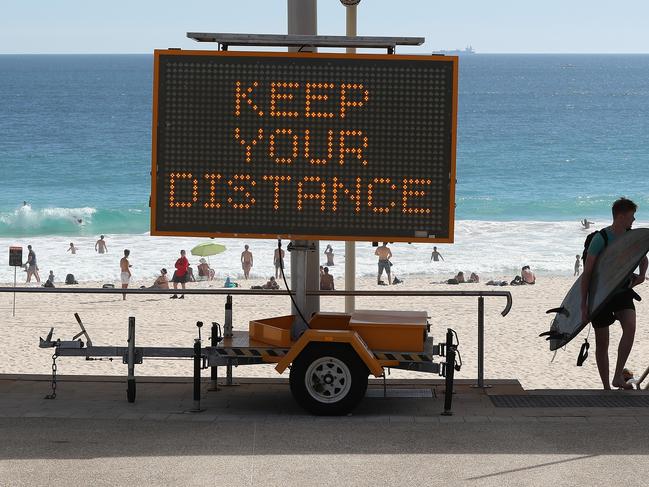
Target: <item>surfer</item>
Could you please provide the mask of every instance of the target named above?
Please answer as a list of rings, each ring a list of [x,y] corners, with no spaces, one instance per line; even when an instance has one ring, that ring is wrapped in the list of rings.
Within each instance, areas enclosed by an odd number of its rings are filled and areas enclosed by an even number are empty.
[[[584,229],[588,229],[591,227],[589,226],[595,223],[593,222],[589,222],[585,217],[581,222],[582,225]]]
[[[595,316],[590,317],[588,307],[588,295],[593,271],[599,255],[607,245],[631,229],[635,216],[637,205],[631,200],[624,198],[620,198],[612,205],[613,224],[603,230],[608,238],[606,243],[600,232],[594,236],[587,250],[587,257],[584,264],[581,286],[581,312],[583,321],[588,322],[591,317],[596,339],[596,360],[600,376],[604,389],[611,389],[611,383],[609,379],[609,326],[616,320],[620,321],[622,329],[622,336],[619,343],[617,360],[612,382],[613,387],[632,389],[632,385],[626,383],[623,377],[624,367],[633,345],[636,326],[636,314],[633,300],[634,292],[630,290],[644,281],[649,262],[645,255],[639,265],[639,275],[634,274],[628,287],[616,290],[610,300]]]

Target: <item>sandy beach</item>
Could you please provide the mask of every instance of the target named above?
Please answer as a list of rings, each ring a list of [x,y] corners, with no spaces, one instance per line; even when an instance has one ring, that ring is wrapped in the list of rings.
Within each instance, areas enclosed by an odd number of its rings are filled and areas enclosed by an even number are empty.
[[[1,373],[24,374],[49,374],[51,369],[51,350],[38,349],[38,336],[45,336],[51,326],[55,327],[55,338],[69,339],[79,331],[72,313],[79,312],[95,345],[126,345],[128,316],[136,317],[136,339],[139,346],[148,345],[190,347],[196,334],[195,321],[200,320],[208,324],[215,320],[222,323],[225,296],[189,296],[183,301],[154,296],[129,296],[125,302],[117,295],[62,295],[16,294],[16,316],[12,317],[12,294],[1,294],[0,305],[4,334]],[[552,359],[546,342],[537,335],[549,328],[550,317],[544,311],[558,305],[573,282],[573,278],[543,276],[535,286],[493,288],[480,284],[447,285],[431,284],[436,279],[421,276],[407,278],[404,283],[389,289],[416,290],[509,290],[513,297],[513,308],[507,317],[500,316],[506,299],[497,297],[485,299],[485,378],[516,378],[526,389],[549,388],[600,388],[594,355],[594,336],[591,332],[591,354],[583,367],[575,367],[578,352],[585,335],[585,331]],[[461,354],[464,364],[458,378],[475,379],[477,372],[477,297],[401,298],[377,296],[357,299],[357,309],[383,309],[426,310],[431,317],[432,335],[443,340],[447,326],[453,328],[459,333]],[[290,305],[288,296],[234,296],[234,329],[247,330],[249,320],[288,314]],[[638,374],[649,365],[649,311],[645,301],[636,304],[638,312],[636,341],[627,365]],[[118,361],[91,362],[74,358],[59,359],[59,374],[87,374],[126,375],[126,367]],[[137,375],[191,375],[191,362],[175,360],[147,360],[136,368]],[[235,376],[278,376],[271,366],[249,366],[235,368]],[[320,300],[322,311],[344,311],[344,299],[325,297]],[[617,323],[611,327],[611,357],[615,355],[621,330]],[[365,278],[358,281],[357,289],[380,290],[373,279]],[[423,374],[392,370],[390,378],[427,377]],[[221,286],[221,281],[191,283],[190,288]],[[77,287],[98,287],[98,283],[85,283]],[[261,280],[249,280],[248,285],[262,284]],[[645,294],[643,283],[638,290],[641,295]],[[343,282],[340,278],[335,284],[342,288]],[[134,287],[148,283],[135,282]],[[209,336],[209,330],[204,330],[204,336]]]

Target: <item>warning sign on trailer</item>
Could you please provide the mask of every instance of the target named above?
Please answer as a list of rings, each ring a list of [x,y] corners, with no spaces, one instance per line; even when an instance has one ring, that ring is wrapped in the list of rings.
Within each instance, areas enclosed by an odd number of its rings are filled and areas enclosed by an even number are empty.
[[[457,57],[423,56],[236,52],[164,50],[155,52],[153,126],[152,235],[242,236],[272,238],[449,242],[453,241],[457,96]]]

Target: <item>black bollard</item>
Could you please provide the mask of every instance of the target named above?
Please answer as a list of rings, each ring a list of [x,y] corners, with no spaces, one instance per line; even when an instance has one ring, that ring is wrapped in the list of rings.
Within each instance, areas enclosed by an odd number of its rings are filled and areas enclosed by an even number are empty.
[[[200,412],[201,410],[200,404],[201,386],[201,339],[200,330],[203,325],[199,320],[196,324],[199,332],[199,336],[194,343],[194,364],[193,391],[194,407],[193,412]]]
[[[453,343],[453,331],[448,327],[446,338],[446,352],[445,375],[445,394],[444,411],[441,415],[448,416],[452,416],[452,411],[453,388],[455,365],[456,347]]]
[[[217,347],[219,342],[220,334],[220,325],[216,322],[212,322],[211,335],[211,341],[210,343],[212,347]],[[210,390],[218,391],[218,367],[213,365],[210,369],[211,386]]]

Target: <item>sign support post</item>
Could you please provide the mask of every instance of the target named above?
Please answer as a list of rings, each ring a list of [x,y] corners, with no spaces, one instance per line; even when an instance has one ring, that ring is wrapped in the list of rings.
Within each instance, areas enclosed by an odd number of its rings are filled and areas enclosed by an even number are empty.
[[[355,291],[356,287],[356,242],[347,240],[345,243],[345,291]],[[357,4],[345,5],[346,11],[346,37],[357,37]],[[345,313],[352,314],[355,309],[355,296],[348,294],[345,298]],[[349,47],[345,49],[347,54],[356,54],[356,47]]]
[[[296,294],[296,302],[307,319],[314,313],[320,311],[320,296],[306,296],[306,290],[319,290],[319,240],[294,240],[292,244],[292,249],[290,253],[291,287]],[[289,35],[317,35],[317,0],[287,0],[287,23]],[[308,328],[308,324],[302,322],[298,312],[292,302],[291,311],[296,317],[294,329]],[[304,48],[288,48],[289,52],[297,52],[301,50],[305,52],[318,52],[316,47],[305,46]]]
[[[22,267],[22,247],[16,246],[9,246],[9,265],[14,267],[14,281],[13,285],[14,289],[16,288],[17,276],[17,267]],[[13,299],[12,316],[15,317],[15,309],[16,295],[15,290],[13,294]]]
[[[13,297],[13,301],[12,316],[15,317],[15,312],[16,294],[14,290]],[[14,281],[13,286],[15,290],[16,286],[16,282],[17,278],[16,274],[17,270],[15,266],[14,267]]]

